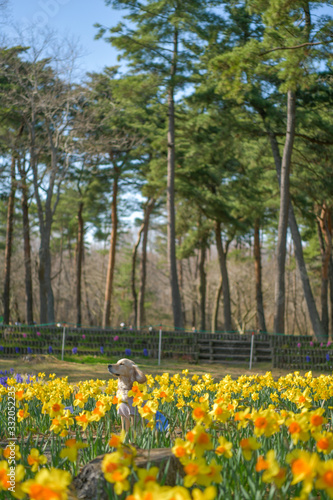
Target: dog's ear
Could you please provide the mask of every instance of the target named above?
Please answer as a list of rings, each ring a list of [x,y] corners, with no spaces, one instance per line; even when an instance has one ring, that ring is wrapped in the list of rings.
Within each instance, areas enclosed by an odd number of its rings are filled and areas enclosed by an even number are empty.
[[[132,382],[136,381],[141,384],[146,382],[146,376],[135,364],[133,365],[132,380],[133,378]]]

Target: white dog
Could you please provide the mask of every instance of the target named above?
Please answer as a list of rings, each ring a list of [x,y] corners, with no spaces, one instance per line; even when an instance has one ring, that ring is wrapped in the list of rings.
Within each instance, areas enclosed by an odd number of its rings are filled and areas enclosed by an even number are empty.
[[[128,393],[132,388],[135,381],[142,383],[146,382],[146,377],[133,361],[125,358],[120,360],[114,365],[108,365],[108,371],[114,376],[118,377],[118,385],[117,396],[122,402],[118,409],[118,413],[121,417],[122,429],[128,432],[131,424],[133,424],[135,416],[137,412],[136,408],[132,406],[133,398],[128,398]]]

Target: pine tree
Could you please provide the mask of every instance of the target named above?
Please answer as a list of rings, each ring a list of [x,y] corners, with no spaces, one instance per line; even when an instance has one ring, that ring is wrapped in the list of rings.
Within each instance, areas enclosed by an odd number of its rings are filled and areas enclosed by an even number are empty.
[[[207,26],[215,16],[207,11],[208,2],[203,2],[199,0],[184,0],[180,2],[176,0],[151,0],[144,3],[137,0],[107,0],[106,4],[116,8],[126,9],[128,13],[124,18],[128,23],[121,22],[115,27],[110,29],[109,41],[122,52],[123,56],[128,59],[130,69],[134,72],[142,72],[157,75],[160,92],[165,104],[165,112],[168,118],[167,123],[167,189],[168,237],[168,256],[174,324],[175,328],[183,328],[183,322],[176,261],[175,204],[175,175],[176,153],[175,126],[175,98],[179,90],[183,88],[192,76],[190,71],[193,61],[200,51],[198,43],[198,36],[205,38]],[[99,36],[105,35],[106,29],[100,26]]]

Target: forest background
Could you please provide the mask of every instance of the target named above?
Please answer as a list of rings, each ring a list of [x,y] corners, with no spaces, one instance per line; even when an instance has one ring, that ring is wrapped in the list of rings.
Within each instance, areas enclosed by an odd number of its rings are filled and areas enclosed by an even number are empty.
[[[60,40],[46,29],[24,30],[15,41],[2,38],[0,56],[0,277],[2,293],[1,313],[4,324],[12,322],[51,324],[59,322],[106,327],[125,323],[135,328],[159,324],[213,331],[244,331],[248,329],[296,334],[314,333],[318,339],[327,339],[333,327],[332,209],[333,201],[332,148],[332,44],[333,38],[332,1],[277,0],[215,1],[177,0],[106,0],[109,9],[120,9],[124,16],[116,26],[96,25],[96,35],[118,49],[122,64],[76,78],[76,46]]]

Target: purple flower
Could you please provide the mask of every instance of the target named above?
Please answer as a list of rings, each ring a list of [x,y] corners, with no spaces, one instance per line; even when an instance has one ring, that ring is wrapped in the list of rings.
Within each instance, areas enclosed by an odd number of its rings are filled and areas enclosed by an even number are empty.
[[[310,341],[310,345],[312,348],[314,344],[313,341]]]
[[[84,334],[82,334],[82,339],[85,339],[86,337],[86,335]]]
[[[323,347],[323,342],[321,342],[320,345],[320,347]]]
[[[125,348],[125,355],[130,356],[131,354],[131,349],[127,348],[126,350]]]
[[[27,347],[27,350],[28,354],[32,354],[32,351],[31,347]]]
[[[329,341],[327,343],[327,347],[329,347],[332,343],[333,342]]]
[[[20,350],[19,347],[15,347],[15,352],[18,354]]]
[[[0,346],[0,351],[3,351],[4,349],[4,348],[1,344]]]
[[[330,362],[328,361],[330,361],[330,356],[328,352],[326,355],[326,361]]]
[[[297,346],[299,349],[301,347],[301,343],[298,343]]]
[[[37,336],[40,336],[42,334],[40,332],[36,332]]]
[[[306,358],[306,362],[310,362],[311,361],[310,356],[307,355]]]
[[[27,336],[27,334],[25,333],[23,333],[23,337],[26,338]]]
[[[51,354],[52,354],[53,351],[52,346],[49,346],[48,349],[48,353]]]
[[[119,340],[119,336],[115,336],[113,339],[114,341],[118,341]]]
[[[76,347],[75,346],[72,350],[72,354],[76,355],[78,352],[78,348]]]
[[[144,356],[148,356],[148,351],[145,347],[143,350],[143,354]]]
[[[104,347],[102,346],[101,345],[100,350],[101,354],[104,354]]]

